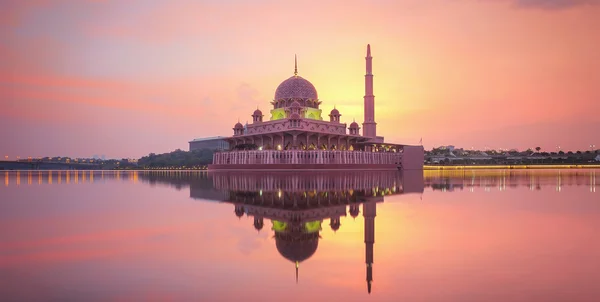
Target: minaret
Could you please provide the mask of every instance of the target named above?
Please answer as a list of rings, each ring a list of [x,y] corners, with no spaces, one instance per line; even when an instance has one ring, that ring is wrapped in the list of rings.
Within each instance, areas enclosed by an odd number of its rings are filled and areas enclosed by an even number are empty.
[[[364,230],[364,237],[366,252],[365,251],[366,271],[366,277],[368,292],[370,295],[371,291],[371,286],[373,279],[372,273],[373,259],[373,252],[375,231],[374,229],[375,225],[376,209],[376,203],[373,201],[369,202],[363,203]]]
[[[368,44],[367,47],[366,66],[365,83],[364,110],[363,136],[367,137],[376,138],[376,126],[374,112],[373,78],[372,69],[372,59],[371,55],[370,44]]]

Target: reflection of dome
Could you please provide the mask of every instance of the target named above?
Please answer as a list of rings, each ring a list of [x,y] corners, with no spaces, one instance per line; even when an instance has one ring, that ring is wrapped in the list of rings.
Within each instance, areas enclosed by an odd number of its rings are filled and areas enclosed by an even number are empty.
[[[315,88],[312,83],[305,79],[299,76],[295,75],[282,82],[277,88],[275,94],[275,100],[294,98],[315,100],[318,99],[317,92]]]
[[[264,224],[263,219],[262,217],[255,217],[254,220],[254,226],[256,230],[260,231],[263,227]]]
[[[275,233],[276,247],[280,254],[285,258],[293,262],[301,262],[307,259],[313,255],[318,247],[319,233],[321,229],[321,221],[295,222],[291,222],[289,223],[276,220],[272,220],[273,226]]]
[[[241,218],[244,214],[245,210],[243,206],[240,206],[236,205],[235,210],[235,212],[234,210],[236,216]]]
[[[301,262],[311,257],[316,252],[318,245],[319,235],[317,232],[313,233],[281,233],[275,232],[276,247],[279,253],[285,258],[293,262]]]
[[[334,231],[337,231],[340,227],[341,226],[340,219],[338,218],[332,218],[330,222],[331,229]]]
[[[360,212],[359,207],[358,205],[351,205],[349,209],[349,211],[350,215],[354,218],[356,218]]]

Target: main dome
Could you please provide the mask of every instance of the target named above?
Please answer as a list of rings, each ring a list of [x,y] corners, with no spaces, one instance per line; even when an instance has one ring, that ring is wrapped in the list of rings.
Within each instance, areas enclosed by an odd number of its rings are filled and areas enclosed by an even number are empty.
[[[289,99],[293,98],[304,99],[317,100],[318,98],[317,92],[313,84],[307,80],[299,76],[295,75],[283,81],[277,88],[275,94],[275,100]]]

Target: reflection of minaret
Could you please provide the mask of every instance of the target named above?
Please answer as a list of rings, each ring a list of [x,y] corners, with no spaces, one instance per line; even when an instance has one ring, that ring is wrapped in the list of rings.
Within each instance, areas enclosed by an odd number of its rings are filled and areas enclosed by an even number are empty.
[[[371,284],[373,279],[372,275],[373,255],[374,240],[375,234],[374,225],[376,214],[376,202],[367,202],[363,204],[364,227],[365,249],[366,247],[365,258],[367,270],[366,273],[366,278],[368,289],[368,293],[371,293]]]

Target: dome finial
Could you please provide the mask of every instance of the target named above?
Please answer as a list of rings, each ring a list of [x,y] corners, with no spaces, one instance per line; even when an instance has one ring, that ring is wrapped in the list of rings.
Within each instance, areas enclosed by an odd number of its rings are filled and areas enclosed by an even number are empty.
[[[294,74],[296,77],[298,73],[297,68],[297,57],[295,53],[295,67]]]
[[[295,264],[296,270],[296,283],[298,283],[298,275],[299,263],[297,260]]]

